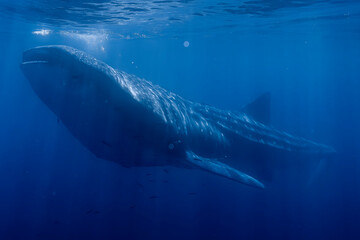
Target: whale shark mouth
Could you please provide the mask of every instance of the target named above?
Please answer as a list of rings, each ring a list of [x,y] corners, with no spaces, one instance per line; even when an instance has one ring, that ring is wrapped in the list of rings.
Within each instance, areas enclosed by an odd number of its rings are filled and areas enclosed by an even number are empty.
[[[56,59],[52,59],[50,54],[49,49],[45,48],[32,48],[34,49],[30,49],[24,52],[22,58],[22,65],[35,64],[47,64],[52,62]]]
[[[22,65],[35,64],[47,64],[50,62],[48,61],[35,60],[33,61],[24,61],[21,63]]]
[[[22,61],[20,65],[21,69],[26,72],[30,72],[29,76],[30,75],[38,75],[34,73],[40,73],[40,67],[42,71],[43,70],[47,67],[54,64],[53,60],[51,65],[51,61],[50,57],[48,53],[46,53],[40,49],[31,49],[29,50],[24,52],[23,55]]]

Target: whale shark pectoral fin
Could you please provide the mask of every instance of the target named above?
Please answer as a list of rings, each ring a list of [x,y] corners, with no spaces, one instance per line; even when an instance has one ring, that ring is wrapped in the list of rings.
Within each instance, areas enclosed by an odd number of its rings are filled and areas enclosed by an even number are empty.
[[[195,154],[191,152],[187,152],[187,160],[194,165],[212,173],[225,177],[238,182],[246,184],[251,186],[260,188],[264,188],[264,186],[261,182],[254,178],[225,164],[215,159],[206,158],[198,156]]]

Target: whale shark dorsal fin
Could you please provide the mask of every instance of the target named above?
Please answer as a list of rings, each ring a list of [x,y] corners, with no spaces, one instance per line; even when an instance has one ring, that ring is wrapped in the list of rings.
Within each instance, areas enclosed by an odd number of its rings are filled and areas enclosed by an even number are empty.
[[[243,107],[242,111],[250,116],[255,120],[264,124],[270,124],[270,111],[271,99],[271,95],[268,91],[260,96],[250,103]]]
[[[215,174],[228,178],[235,181],[259,188],[264,188],[264,186],[261,182],[254,178],[244,173],[225,164],[215,159],[206,158],[198,156],[192,152],[187,152],[187,160],[194,165],[202,169]]]

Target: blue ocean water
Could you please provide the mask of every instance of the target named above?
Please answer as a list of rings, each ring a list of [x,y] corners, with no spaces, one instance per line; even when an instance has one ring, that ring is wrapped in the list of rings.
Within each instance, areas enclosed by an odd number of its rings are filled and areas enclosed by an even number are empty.
[[[0,8],[0,239],[360,239],[360,233],[360,88],[360,3],[356,1],[218,1],[214,0],[124,1],[35,1],[25,0],[10,2],[1,0]],[[68,45],[82,50],[114,67],[147,79],[188,99],[226,109],[237,110],[264,92],[271,92],[271,124],[277,128],[334,147],[337,153],[330,159],[301,163],[286,159],[284,167],[275,169],[273,178],[262,191],[206,172],[172,167],[128,168],[97,158],[75,139],[35,94],[19,68],[24,50],[37,46],[50,44]]]

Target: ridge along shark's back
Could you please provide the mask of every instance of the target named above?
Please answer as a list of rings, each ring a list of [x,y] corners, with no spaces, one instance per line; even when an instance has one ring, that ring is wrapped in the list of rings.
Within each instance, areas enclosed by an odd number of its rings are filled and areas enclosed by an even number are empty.
[[[263,187],[262,183],[230,166],[232,161],[246,161],[240,158],[250,145],[261,151],[263,147],[292,152],[326,153],[334,151],[326,146],[276,130],[255,120],[265,122],[269,121],[269,94],[265,95],[247,106],[240,112],[225,111],[202,104],[194,103],[136,76],[117,70],[79,50],[64,46],[45,46],[24,51],[21,67],[31,86],[43,102],[51,109],[78,140],[98,157],[116,162],[126,167],[168,165],[200,168],[231,179],[257,187]]]

